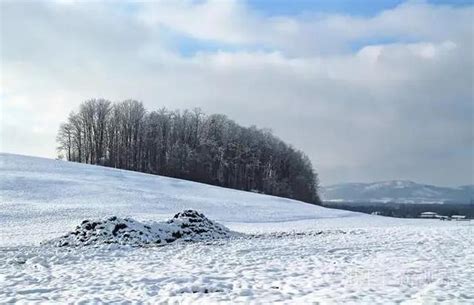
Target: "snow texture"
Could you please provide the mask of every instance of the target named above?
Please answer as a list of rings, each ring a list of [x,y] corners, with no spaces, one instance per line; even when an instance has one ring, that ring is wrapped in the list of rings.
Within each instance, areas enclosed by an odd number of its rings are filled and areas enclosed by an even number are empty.
[[[195,304],[234,303],[253,304],[283,303],[288,304],[310,304],[318,302],[324,304],[472,304],[474,299],[474,263],[472,226],[429,220],[421,221],[381,220],[375,216],[365,218],[366,223],[373,217],[375,224],[363,226],[362,218],[351,218],[351,224],[338,225],[335,219],[325,219],[323,224],[303,222],[320,230],[321,234],[299,234],[290,232],[299,228],[301,224],[272,225],[272,230],[288,230],[285,234],[269,233],[247,238],[221,239],[205,243],[173,243],[164,247],[147,247],[129,248],[112,244],[108,247],[65,248],[49,247],[0,247],[0,302],[87,303],[140,303],[161,304],[172,303]],[[330,229],[325,226],[345,227],[343,230]]]
[[[94,245],[115,244],[136,246],[155,245],[163,245],[178,241],[206,241],[223,238],[227,238],[238,235],[221,225],[213,222],[197,211],[191,210],[186,210],[177,214],[171,219],[165,222],[155,222],[143,223],[130,218],[119,218],[114,216],[101,220],[85,220],[73,231],[63,236],[43,243],[45,245],[52,245],[60,247],[77,247]]]
[[[275,197],[237,191],[174,179],[104,168],[44,159],[3,154],[0,159],[0,303],[95,304],[105,303],[136,304],[316,304],[474,304],[474,225],[470,222],[446,222],[434,220],[386,218],[324,208]],[[99,219],[82,224],[78,230],[100,220],[109,235],[120,222],[144,232],[150,222],[167,228],[185,223],[179,215],[171,224],[165,222],[175,213],[191,208],[243,235],[196,242],[173,242],[163,247],[135,247],[130,244],[113,243],[102,246],[61,247],[40,245],[41,240],[57,238],[86,219]],[[110,215],[117,215],[117,219],[109,222]],[[116,234],[127,234],[119,229]]]
[[[196,210],[213,220],[226,225],[233,223],[247,223],[280,222],[327,218],[357,217],[361,214],[345,211],[325,208],[289,199],[213,186],[205,184],[165,177],[103,167],[41,158],[0,153],[0,221],[3,225],[0,229],[0,244],[37,245],[40,241],[57,237],[65,233],[85,219],[93,219],[109,217],[113,215],[123,218],[132,218],[139,221],[164,221],[181,211],[189,209]],[[19,238],[17,228],[35,226],[29,233]]]

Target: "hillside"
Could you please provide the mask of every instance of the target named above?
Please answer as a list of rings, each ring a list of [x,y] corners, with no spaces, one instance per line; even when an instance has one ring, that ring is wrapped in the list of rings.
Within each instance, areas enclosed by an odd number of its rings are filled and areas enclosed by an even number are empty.
[[[293,200],[249,192],[241,191],[160,176],[77,163],[2,153],[0,157],[0,182],[1,206],[0,222],[7,224],[1,231],[13,232],[15,227],[22,224],[34,226],[36,233],[43,237],[50,237],[66,231],[72,226],[86,218],[102,217],[112,215],[159,220],[168,218],[176,213],[186,209],[198,210],[211,219],[222,222],[253,223],[294,221],[308,219],[354,216],[360,214],[339,210],[329,209]],[[36,242],[40,241],[40,237],[24,236]]]
[[[472,250],[473,236],[468,222],[442,222],[438,220],[403,219],[375,216],[325,208],[292,200],[163,177],[96,166],[0,153],[0,273],[5,281],[0,280],[0,303],[97,303],[211,303],[276,303],[307,304],[317,300],[323,303],[426,303],[468,301],[472,290]],[[201,222],[196,222],[195,212],[176,215],[170,222],[169,217],[186,209],[195,209],[209,217],[199,216]],[[197,242],[167,240],[170,236],[177,239],[183,237]],[[436,270],[427,281],[424,270]],[[174,236],[179,225],[185,235]],[[154,245],[143,246],[149,239]],[[196,228],[192,229],[190,215]],[[230,232],[215,221],[229,228]]]
[[[434,186],[434,185],[421,184],[410,181],[398,180],[388,181],[370,183],[349,183],[333,185],[323,188],[322,195],[324,201],[335,202],[339,201],[350,202],[362,202],[385,203],[391,202],[402,203],[459,203],[469,203],[474,197],[474,185],[468,185],[455,188]]]

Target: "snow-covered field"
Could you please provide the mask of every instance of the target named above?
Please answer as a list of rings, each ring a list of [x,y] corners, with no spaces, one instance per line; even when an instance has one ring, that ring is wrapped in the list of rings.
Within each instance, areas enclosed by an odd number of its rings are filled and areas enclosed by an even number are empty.
[[[322,208],[287,199],[226,189],[174,179],[99,167],[38,158],[0,154],[0,303],[18,302],[97,303],[143,302],[148,303],[262,303],[277,302],[298,304],[307,303],[408,303],[418,304],[447,303],[474,304],[474,224],[467,222],[443,222],[436,220],[402,220]],[[185,209],[194,209],[236,231],[255,234],[251,236],[194,243],[174,243],[160,247],[132,248],[113,246],[78,248],[59,248],[38,245],[42,241],[63,235],[86,219],[110,216],[132,217],[138,220],[162,221]]]

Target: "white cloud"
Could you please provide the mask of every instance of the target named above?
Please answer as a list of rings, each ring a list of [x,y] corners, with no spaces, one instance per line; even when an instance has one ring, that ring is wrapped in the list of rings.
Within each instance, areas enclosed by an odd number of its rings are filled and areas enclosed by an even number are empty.
[[[333,15],[309,13],[297,16],[263,16],[251,11],[242,1],[222,1],[214,0],[201,2],[187,1],[163,1],[146,3],[139,12],[139,18],[151,27],[165,26],[199,39],[213,40],[228,43],[253,45],[252,44],[271,46],[296,56],[320,53],[331,54],[349,50],[351,45],[361,40],[386,38],[436,42],[472,36],[472,22],[474,11],[472,7],[454,8],[447,6],[435,6],[419,2],[408,2],[369,18],[357,17],[346,15]]]
[[[119,10],[111,3],[24,3],[2,2],[1,25],[2,150],[54,157],[55,145],[54,135],[59,124],[82,100],[92,97],[106,97],[116,101],[131,97],[143,100],[150,109],[165,106],[172,108],[190,108],[198,106],[209,112],[225,113],[242,124],[272,128],[278,136],[302,149],[310,156],[320,173],[322,182],[327,184],[341,181],[403,178],[443,184],[472,183],[473,128],[473,36],[471,7],[456,8],[415,3],[408,3],[370,18],[335,15],[261,16],[238,1],[182,2],[167,1],[152,3],[134,3],[134,10]],[[167,45],[171,37],[163,37],[163,27],[193,39],[204,39],[237,46],[233,51],[201,51],[192,56],[182,56]]]

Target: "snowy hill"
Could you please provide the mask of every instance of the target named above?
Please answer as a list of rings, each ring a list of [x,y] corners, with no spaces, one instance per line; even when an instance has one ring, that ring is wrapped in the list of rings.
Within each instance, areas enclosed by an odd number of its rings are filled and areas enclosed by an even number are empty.
[[[472,299],[473,283],[472,226],[467,222],[453,222],[424,219],[401,219],[368,215],[324,208],[292,200],[211,186],[187,181],[95,166],[0,153],[0,303],[89,303],[266,304],[274,303],[303,304],[318,302],[331,304],[362,303],[468,303]],[[186,209],[198,210],[206,216],[186,212],[169,219],[172,215]],[[203,237],[204,242],[175,242],[174,238],[195,240]],[[160,246],[131,247],[151,243]],[[230,231],[213,221],[223,223]]]
[[[397,180],[389,181],[370,183],[348,183],[329,186],[324,188],[322,192],[322,196],[324,201],[371,202],[375,202],[386,203],[390,202],[405,203],[469,203],[474,197],[474,185],[468,185],[455,188],[432,186],[434,185],[419,184],[411,181]]]
[[[8,224],[1,230],[7,230],[23,223],[27,225],[35,224],[35,232],[43,238],[53,237],[66,231],[84,219],[105,217],[111,215],[149,220],[163,220],[169,218],[176,213],[188,209],[193,209],[203,213],[211,219],[221,222],[254,223],[291,221],[325,218],[353,216],[359,214],[350,212],[325,208],[293,200],[224,188],[177,179],[97,166],[55,160],[1,153],[0,158],[0,185],[1,203],[0,223]],[[35,243],[41,241],[39,237],[34,239]]]

